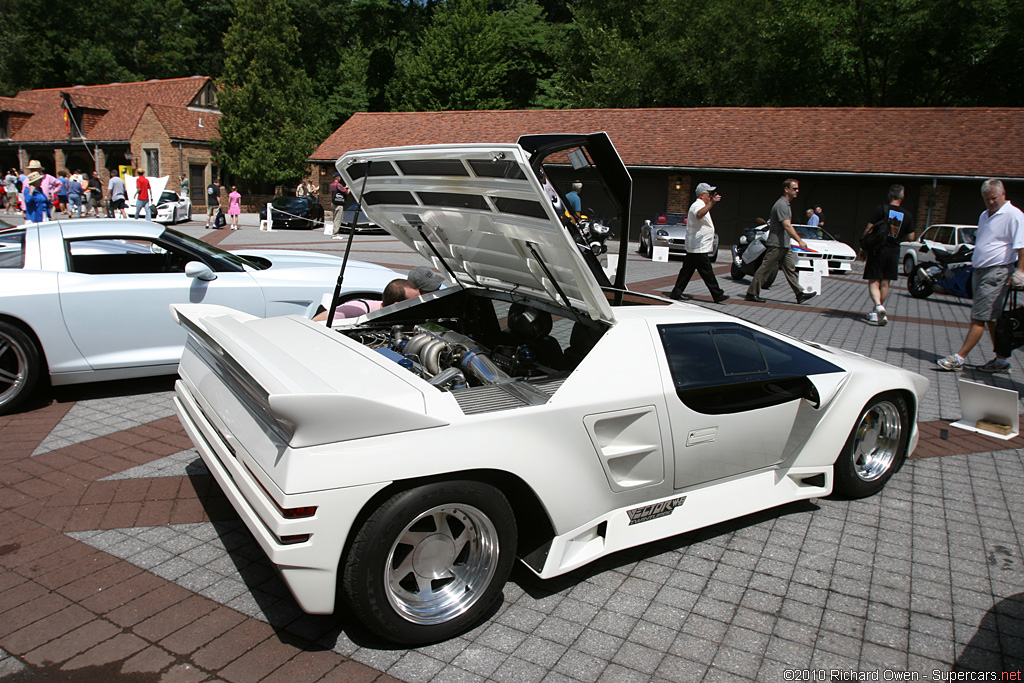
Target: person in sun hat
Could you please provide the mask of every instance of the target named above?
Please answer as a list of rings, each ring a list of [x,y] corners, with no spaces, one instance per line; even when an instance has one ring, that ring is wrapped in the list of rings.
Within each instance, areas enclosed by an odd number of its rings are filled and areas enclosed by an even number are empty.
[[[25,213],[26,222],[40,223],[44,221],[44,215],[48,221],[50,217],[50,201],[40,187],[45,176],[37,171],[32,171],[28,176],[28,184],[24,191]]]

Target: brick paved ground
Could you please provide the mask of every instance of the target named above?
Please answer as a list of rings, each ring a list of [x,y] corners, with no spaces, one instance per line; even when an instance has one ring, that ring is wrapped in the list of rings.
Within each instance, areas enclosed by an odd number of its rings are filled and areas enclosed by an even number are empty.
[[[965,303],[938,296],[919,302],[898,287],[889,302],[891,325],[881,328],[864,323],[865,287],[856,277],[827,279],[823,296],[797,307],[783,281],[764,293],[770,304],[739,302],[747,284],[721,279],[732,298],[723,310],[797,336],[832,344],[916,370],[933,381],[921,404],[922,445],[881,495],[862,501],[823,500],[792,505],[618,554],[546,583],[517,568],[498,608],[476,629],[447,643],[411,650],[389,648],[344,617],[303,615],[199,460],[170,409],[170,378],[58,389],[23,412],[0,419],[0,680],[48,681],[474,681],[598,681],[785,680],[784,669],[913,672],[926,678],[955,668],[998,672],[1024,669],[1024,442],[1002,441],[948,428],[961,415],[955,376],[933,371],[934,359],[960,346],[967,310]],[[184,229],[229,248],[252,245],[339,251],[344,245],[319,233],[257,232],[250,216],[241,231],[206,232],[193,223]],[[386,236],[359,236],[354,254],[404,271],[422,261]],[[632,289],[667,292],[679,266],[630,257]],[[1020,361],[1014,360],[1014,375],[993,377],[968,370],[968,378],[1019,391]],[[699,280],[688,288],[698,305],[713,306]],[[979,350],[970,362],[987,360]]]

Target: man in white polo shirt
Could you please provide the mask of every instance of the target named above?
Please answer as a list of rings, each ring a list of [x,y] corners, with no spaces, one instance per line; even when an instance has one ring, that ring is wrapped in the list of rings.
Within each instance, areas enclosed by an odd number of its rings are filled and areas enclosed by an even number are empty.
[[[1024,285],[1024,213],[1006,200],[1004,185],[999,179],[988,179],[982,185],[982,195],[987,208],[979,218],[972,263],[975,269],[972,277],[973,297],[970,326],[966,339],[958,352],[937,361],[941,370],[962,371],[968,353],[982,338],[987,326],[994,342],[996,324],[1004,305],[1006,294],[1011,281],[1018,287]],[[986,372],[1010,373],[1009,360],[996,354],[996,358],[977,368]]]
[[[730,298],[722,289],[718,283],[711,262],[711,254],[714,248],[715,227],[710,212],[713,207],[721,200],[721,195],[715,191],[715,187],[707,183],[699,183],[695,191],[696,199],[689,208],[686,232],[686,253],[675,284],[668,298],[676,300],[682,299],[684,290],[695,271],[699,273],[710,292],[715,303],[721,303]]]

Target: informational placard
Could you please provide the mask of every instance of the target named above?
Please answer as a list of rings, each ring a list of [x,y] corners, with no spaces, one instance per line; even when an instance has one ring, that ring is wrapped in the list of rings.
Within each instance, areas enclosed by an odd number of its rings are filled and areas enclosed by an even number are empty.
[[[802,289],[805,293],[812,293],[820,294],[821,290],[821,275],[819,272],[805,271],[798,271],[798,277],[799,283]]]
[[[953,422],[950,426],[981,434],[993,438],[1004,440],[1010,440],[1019,435],[1018,392],[967,380],[959,379],[958,384],[962,416],[960,420]]]
[[[654,246],[652,249],[652,261],[657,262],[668,262],[669,258],[669,248],[662,246]]]
[[[813,272],[820,274],[821,277],[827,277],[829,274],[828,260],[824,259],[815,259],[812,261],[813,265]]]

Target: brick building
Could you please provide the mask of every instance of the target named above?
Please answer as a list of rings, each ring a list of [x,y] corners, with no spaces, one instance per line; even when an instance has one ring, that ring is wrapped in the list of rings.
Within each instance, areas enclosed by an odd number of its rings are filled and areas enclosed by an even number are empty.
[[[219,171],[212,162],[211,142],[216,136],[220,115],[216,103],[216,88],[210,77],[194,77],[22,91],[12,98],[0,98],[0,167],[25,169],[30,159],[38,159],[50,173],[65,169],[98,170],[104,182],[122,165],[144,169],[149,176],[170,175],[168,189],[181,190],[180,175],[189,177],[193,202],[204,202],[204,188]]]
[[[645,219],[664,211],[686,211],[697,182],[716,184],[725,199],[715,210],[715,222],[725,244],[731,243],[760,216],[766,216],[780,194],[782,180],[791,176],[801,181],[801,196],[794,205],[794,217],[816,204],[822,205],[827,227],[848,242],[865,227],[870,210],[885,199],[890,184],[902,183],[919,227],[940,222],[974,223],[983,208],[979,183],[988,176],[1006,179],[1009,198],[1024,207],[1024,108],[667,108],[647,109],[537,110],[393,113],[356,113],[310,156],[322,183],[331,181],[334,163],[345,151],[386,146],[442,143],[513,142],[522,134],[608,132],[633,177],[632,239]],[[575,177],[584,181],[584,204],[599,214],[605,211],[596,198],[592,208],[586,198],[589,176],[567,167],[550,172],[558,187],[566,189]]]

